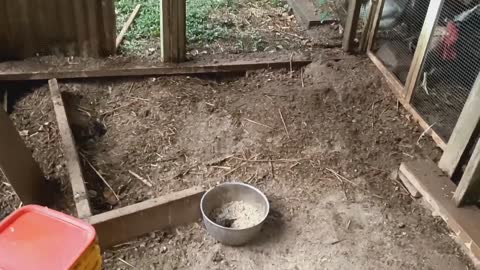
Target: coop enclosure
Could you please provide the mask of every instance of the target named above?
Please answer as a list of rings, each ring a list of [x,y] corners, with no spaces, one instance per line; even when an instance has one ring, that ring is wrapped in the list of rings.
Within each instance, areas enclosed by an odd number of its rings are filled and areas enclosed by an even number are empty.
[[[413,114],[424,127],[432,130],[433,137],[443,149],[450,138],[467,99],[478,76],[480,68],[480,49],[478,45],[480,41],[480,0],[384,0],[379,2],[375,13],[374,26],[370,35],[368,54],[387,77],[398,95],[407,106],[412,108]]]

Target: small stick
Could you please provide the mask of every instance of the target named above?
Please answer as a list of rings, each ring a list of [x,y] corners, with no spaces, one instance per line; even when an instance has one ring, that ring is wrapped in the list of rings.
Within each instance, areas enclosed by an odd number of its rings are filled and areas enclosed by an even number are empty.
[[[135,8],[126,22],[123,27],[121,31],[117,37],[116,42],[116,48],[117,50],[122,41],[128,29],[133,22],[139,11],[141,6],[141,4],[138,4]]]
[[[233,169],[224,174],[222,177],[223,178],[231,174],[240,168],[244,165],[246,164],[244,163],[242,163]]]
[[[275,177],[273,164],[271,160],[269,163],[272,176],[272,179]]]
[[[420,136],[417,141],[417,145],[419,145],[420,141],[432,128],[436,123],[437,122],[435,122],[426,129],[424,130]]]
[[[226,166],[210,166],[211,168],[220,169],[226,170],[230,170],[233,168]]]
[[[333,170],[328,168],[325,169],[330,172],[335,176],[338,177],[336,178],[343,182],[344,181],[349,183],[354,186],[358,186],[357,184],[343,176],[339,174]]]
[[[289,133],[285,122],[284,118],[280,109],[278,109],[279,114],[283,124],[284,128],[285,131],[288,138],[290,139]]]
[[[290,78],[293,78],[293,66],[292,61],[293,63],[293,57],[294,53],[292,52],[290,56],[290,64],[289,62],[290,66]]]
[[[273,129],[273,128],[269,126],[255,121],[247,118],[243,118],[247,121],[261,126],[271,129]]]
[[[118,203],[120,200],[118,196],[114,190],[109,184],[106,180],[101,174],[93,165],[85,156],[83,153],[79,152],[79,154],[84,160],[91,168],[99,177],[103,182],[112,192]]]
[[[131,264],[121,258],[119,258],[117,259],[126,265],[130,267],[135,269],[135,267]]]
[[[138,101],[136,100],[134,101],[133,101],[125,105],[121,106],[118,107],[109,111],[103,113],[99,116],[104,116],[112,113],[116,111],[132,105]]]
[[[144,178],[140,176],[134,172],[130,170],[129,169],[129,173],[136,178],[142,182],[149,187],[152,187],[153,186],[149,181]]]
[[[301,83],[303,89],[305,87],[304,80],[304,68],[302,67],[300,71],[301,73],[300,72],[301,78]]]
[[[259,160],[247,159],[237,157],[233,157],[231,158],[247,162],[281,162],[298,162],[305,159],[275,159],[277,160],[263,159]]]

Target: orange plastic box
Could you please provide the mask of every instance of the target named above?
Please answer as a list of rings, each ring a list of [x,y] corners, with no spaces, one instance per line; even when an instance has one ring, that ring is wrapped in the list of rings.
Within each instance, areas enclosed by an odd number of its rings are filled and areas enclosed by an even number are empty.
[[[101,269],[101,259],[100,250],[95,240],[96,236],[94,228],[89,224],[75,218],[48,208],[34,205],[30,205],[22,208],[13,213],[0,223],[0,270],[66,270],[70,269],[81,270],[94,270]]]

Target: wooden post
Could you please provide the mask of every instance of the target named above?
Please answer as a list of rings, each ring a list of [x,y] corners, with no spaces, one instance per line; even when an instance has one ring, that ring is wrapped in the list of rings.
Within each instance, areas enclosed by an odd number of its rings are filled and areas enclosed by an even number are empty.
[[[359,48],[359,52],[364,54],[367,50],[368,44],[368,39],[369,35],[373,28],[373,23],[377,8],[378,1],[372,1],[372,4],[369,11],[368,18],[363,30],[361,38]]]
[[[161,48],[161,56],[163,62],[181,62],[185,61],[186,53],[186,0],[160,0],[160,8]]]
[[[57,120],[59,132],[61,136],[63,144],[63,150],[66,160],[75,203],[77,211],[77,216],[80,218],[85,218],[91,216],[91,211],[88,199],[87,191],[85,186],[83,174],[78,154],[76,148],[73,135],[69,125],[61,93],[59,89],[57,80],[52,78],[49,82],[49,86]]]
[[[451,177],[457,169],[462,156],[467,149],[467,146],[472,139],[475,129],[479,126],[480,122],[480,72],[466,102],[451,136],[439,163],[439,167]]]
[[[31,152],[26,146],[8,116],[7,113],[0,109],[0,169],[10,183],[23,204],[34,204],[47,205],[49,196],[46,181],[38,165],[33,158]]]
[[[378,2],[375,9],[373,9],[374,4],[373,6],[372,4],[372,12],[374,12],[372,25],[370,31],[369,29],[367,46],[367,51],[371,51],[374,41],[376,34],[377,29],[380,22],[382,11],[383,13],[383,9],[385,1],[386,0],[378,0]]]
[[[478,141],[476,145],[472,155],[466,167],[460,182],[454,194],[453,198],[457,206],[462,206],[466,204],[474,204],[478,202],[480,198],[480,141]]]
[[[426,18],[419,38],[415,52],[409,72],[407,77],[405,86],[406,88],[406,92],[405,99],[408,104],[411,99],[423,66],[426,55],[434,29],[440,15],[441,9],[443,6],[445,0],[437,0],[435,1],[431,1],[425,18]]]
[[[357,29],[359,17],[361,6],[362,0],[351,0],[349,1],[347,17],[345,27],[342,46],[345,52],[353,52],[354,46],[354,40],[356,36]]]

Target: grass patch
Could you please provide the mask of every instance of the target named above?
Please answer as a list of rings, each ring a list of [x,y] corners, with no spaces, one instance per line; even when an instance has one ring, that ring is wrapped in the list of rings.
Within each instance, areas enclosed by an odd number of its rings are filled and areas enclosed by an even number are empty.
[[[241,26],[235,25],[235,18],[241,9],[253,3],[260,6],[278,7],[282,7],[286,5],[286,0],[187,0],[187,39],[189,44],[194,46],[208,44],[222,39],[227,40],[235,40],[239,49],[245,49],[250,47],[259,48],[263,48],[263,41],[254,33],[244,32]],[[137,4],[142,4],[140,11],[135,20],[126,34],[122,49],[127,52],[138,52],[142,48],[141,44],[146,44],[148,40],[160,37],[160,0],[116,0],[117,28],[118,34]]]

